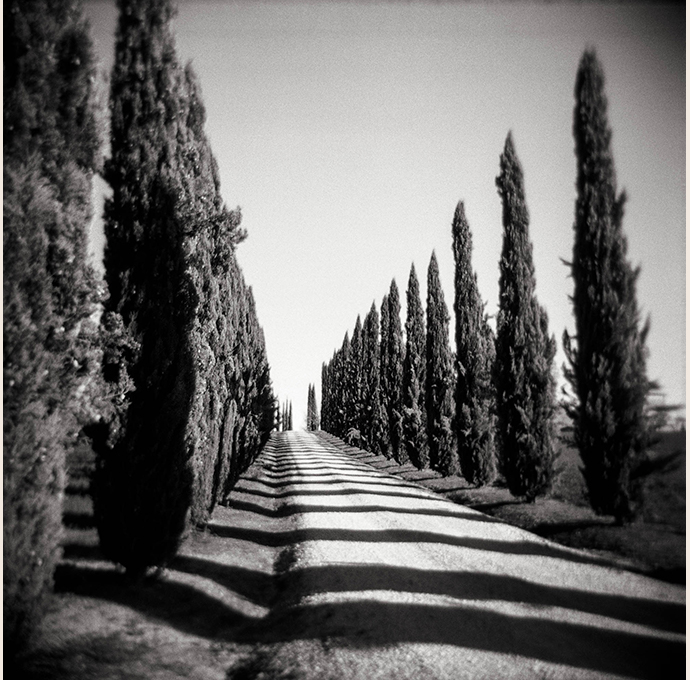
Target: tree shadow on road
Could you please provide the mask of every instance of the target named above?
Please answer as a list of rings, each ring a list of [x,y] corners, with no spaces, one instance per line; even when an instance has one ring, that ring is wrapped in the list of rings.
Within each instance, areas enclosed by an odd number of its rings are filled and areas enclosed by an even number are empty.
[[[505,524],[501,521],[479,513],[471,513],[466,511],[419,508],[420,507],[405,508],[387,505],[358,505],[338,506],[334,505],[286,504],[274,509],[269,509],[257,504],[244,501],[235,498],[230,500],[227,507],[243,511],[253,512],[269,518],[278,518],[311,513],[343,513],[358,514],[374,512],[390,512],[396,514],[408,514],[418,516],[425,516],[466,520],[497,524]],[[381,495],[373,492],[370,494],[376,496]],[[420,497],[418,500],[427,500]],[[353,493],[359,493],[356,489]]]
[[[311,639],[329,639],[329,644],[366,649],[408,642],[440,644],[515,655],[575,667],[642,678],[672,677],[685,652],[684,643],[635,632],[625,632],[606,622],[617,620],[654,627],[661,631],[684,631],[684,606],[617,595],[608,595],[535,584],[511,577],[481,573],[437,572],[377,565],[334,565],[287,571],[273,586],[268,575],[195,557],[177,557],[170,569],[210,580],[261,606],[276,605],[266,618],[253,617],[235,609],[195,587],[165,578],[138,586],[126,585],[120,572],[70,564],[61,564],[56,575],[57,592],[69,592],[117,603],[188,634],[221,641],[268,644]],[[370,591],[428,593],[457,599],[457,603],[437,605],[371,600]],[[306,586],[309,594],[332,592],[367,592],[366,598],[334,603],[281,605],[280,592],[286,602],[295,603]],[[554,607],[606,617],[598,626],[540,617],[541,610],[547,613]],[[530,615],[522,616],[493,609],[495,602],[521,603],[530,607]]]
[[[425,493],[421,490],[414,487],[391,485],[391,488],[399,488],[401,491],[390,491],[378,485],[377,489],[361,488],[354,487],[331,489],[306,489],[297,491],[292,489],[283,490],[276,492],[270,492],[238,485],[231,494],[229,506],[232,506],[237,493],[251,495],[269,499],[284,499],[299,496],[311,497],[316,496],[322,497],[333,496],[350,496],[354,494],[411,499],[447,505],[448,501],[440,497]],[[420,493],[410,493],[416,490]],[[409,492],[402,491],[409,488]]]
[[[308,530],[298,529],[287,531],[268,531],[229,526],[211,521],[207,527],[209,533],[221,537],[250,541],[259,545],[271,547],[282,547],[310,540],[382,543],[425,543],[445,545],[504,554],[549,557],[579,564],[612,566],[611,561],[576,550],[570,550],[553,544],[531,541],[504,541],[432,532],[398,529],[376,530],[366,530],[331,528],[312,528]]]

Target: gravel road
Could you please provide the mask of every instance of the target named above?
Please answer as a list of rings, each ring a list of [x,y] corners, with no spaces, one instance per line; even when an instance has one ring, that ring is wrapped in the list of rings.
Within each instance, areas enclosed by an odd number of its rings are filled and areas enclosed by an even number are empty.
[[[251,536],[255,542],[276,547],[277,599],[261,625],[260,643],[253,657],[228,673],[228,678],[341,679],[415,678],[489,679],[662,678],[685,677],[685,588],[610,567],[594,555],[560,546],[445,499],[423,488],[373,469],[311,432],[291,432],[274,435],[262,455],[259,475],[240,482],[234,501],[237,507],[256,510],[266,522]]]

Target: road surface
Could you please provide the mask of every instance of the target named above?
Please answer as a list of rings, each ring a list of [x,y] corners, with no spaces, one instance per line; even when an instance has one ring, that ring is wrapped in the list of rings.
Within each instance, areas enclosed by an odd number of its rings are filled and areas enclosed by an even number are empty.
[[[252,475],[242,478],[232,496],[235,509],[254,511],[262,520],[251,533],[252,542],[276,549],[275,597],[267,614],[243,634],[258,643],[254,655],[228,672],[228,678],[334,679],[491,679],[664,678],[685,677],[685,588],[609,567],[588,553],[566,548],[447,500],[417,485],[380,472],[342,451],[312,432],[274,433]],[[222,535],[222,512],[209,527]]]

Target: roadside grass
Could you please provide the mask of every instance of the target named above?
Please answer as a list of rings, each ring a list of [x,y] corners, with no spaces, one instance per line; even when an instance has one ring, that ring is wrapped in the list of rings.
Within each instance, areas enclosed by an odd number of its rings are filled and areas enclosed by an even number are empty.
[[[651,472],[644,478],[641,511],[636,521],[628,525],[617,526],[612,516],[598,516],[591,509],[587,500],[585,484],[580,469],[581,464],[577,450],[564,444],[560,445],[557,461],[558,474],[550,494],[529,504],[512,496],[500,478],[490,486],[474,488],[460,476],[443,477],[431,470],[418,470],[409,464],[401,465],[394,461],[350,446],[325,433],[320,435],[342,450],[382,471],[417,483],[457,503],[462,504],[566,546],[587,550],[613,561],[622,568],[641,573],[669,582],[686,585],[686,514],[685,501],[686,479],[686,446],[685,431],[661,433],[661,439],[649,453]]]

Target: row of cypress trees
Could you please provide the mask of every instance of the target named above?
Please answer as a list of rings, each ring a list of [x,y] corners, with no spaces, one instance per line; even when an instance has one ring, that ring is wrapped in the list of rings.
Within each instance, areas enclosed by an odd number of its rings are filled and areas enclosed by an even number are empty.
[[[512,493],[532,499],[546,491],[553,475],[554,446],[552,420],[555,408],[555,383],[552,372],[556,341],[548,335],[548,321],[534,294],[535,283],[521,170],[510,133],[500,159],[501,171],[496,181],[504,204],[504,229],[497,338],[488,323],[471,262],[472,238],[463,203],[458,203],[452,224],[453,250],[455,262],[455,353],[450,350],[450,316],[441,285],[436,254],[432,253],[427,273],[426,314],[423,309],[415,267],[411,267],[407,291],[407,310],[403,343],[398,286],[394,279],[382,301],[380,321],[375,302],[362,324],[358,316],[352,339],[346,334],[342,346],[322,368],[322,427],[338,436],[357,438],[364,447],[403,463],[409,461],[419,468],[430,467],[445,476],[461,473],[472,485],[490,484],[500,468]]]
[[[289,431],[293,429],[293,420],[292,401],[284,401],[282,408],[278,404],[276,408],[275,429],[278,431]]]
[[[62,502],[65,484],[65,458],[81,438],[89,436],[97,456],[93,485],[94,516],[103,553],[136,580],[171,560],[187,527],[204,524],[216,503],[224,499],[241,472],[250,464],[273,429],[275,408],[263,333],[259,325],[251,288],[246,284],[234,252],[243,237],[240,210],[228,210],[221,199],[218,170],[204,131],[205,111],[195,74],[179,64],[170,25],[173,14],[170,0],[121,0],[110,96],[110,156],[103,165],[107,114],[97,94],[97,74],[90,37],[79,0],[14,0],[4,4],[4,328],[4,648],[17,651],[39,621],[60,552]],[[92,215],[91,186],[96,172],[101,172],[113,190],[105,210],[105,282],[87,264],[87,235]]]
[[[500,471],[511,493],[531,501],[548,491],[554,476],[556,403],[554,365],[556,339],[549,334],[547,313],[537,300],[522,170],[509,132],[502,155],[496,185],[503,204],[503,244],[500,262],[499,301],[495,335],[489,326],[471,263],[472,238],[462,201],[458,204],[452,225],[455,266],[455,354],[449,348],[449,315],[439,281],[437,260],[433,253],[428,269],[426,317],[422,307],[414,264],[409,276],[404,342],[400,321],[399,294],[394,280],[381,305],[381,323],[374,303],[363,324],[358,316],[351,341],[347,332],[342,345],[322,368],[322,427],[333,434],[358,440],[367,450],[449,475],[459,472],[473,485],[489,484]],[[646,378],[646,325],[641,327],[634,288],[639,271],[632,268],[626,257],[627,244],[621,228],[625,194],[617,195],[602,69],[593,51],[586,51],[579,65],[575,91],[574,127],[578,190],[573,258],[575,337],[563,336],[568,363],[564,372],[572,388],[563,403],[573,423],[573,440],[580,450],[589,498],[594,510],[625,522],[633,517],[639,497],[639,479],[635,473],[650,434],[645,412],[646,396],[654,385]]]
[[[317,431],[320,427],[320,421],[316,397],[315,385],[310,383],[308,387],[307,412],[307,421],[306,423],[308,431]]]
[[[234,250],[244,237],[239,210],[229,211],[222,202],[217,165],[204,132],[205,113],[198,82],[191,67],[179,64],[170,24],[174,12],[170,0],[120,0],[115,59],[111,84],[111,152],[104,174],[114,193],[106,206],[106,247],[104,260],[109,293],[104,317],[121,319],[125,350],[107,355],[108,379],[119,384],[125,374],[131,386],[126,410],[122,409],[116,422],[100,429],[98,465],[94,482],[94,510],[103,552],[137,579],[150,567],[161,567],[174,555],[186,525],[204,525],[216,503],[224,499],[241,472],[250,464],[272,431],[275,407],[263,333],[258,322],[252,290],[244,281]]]

